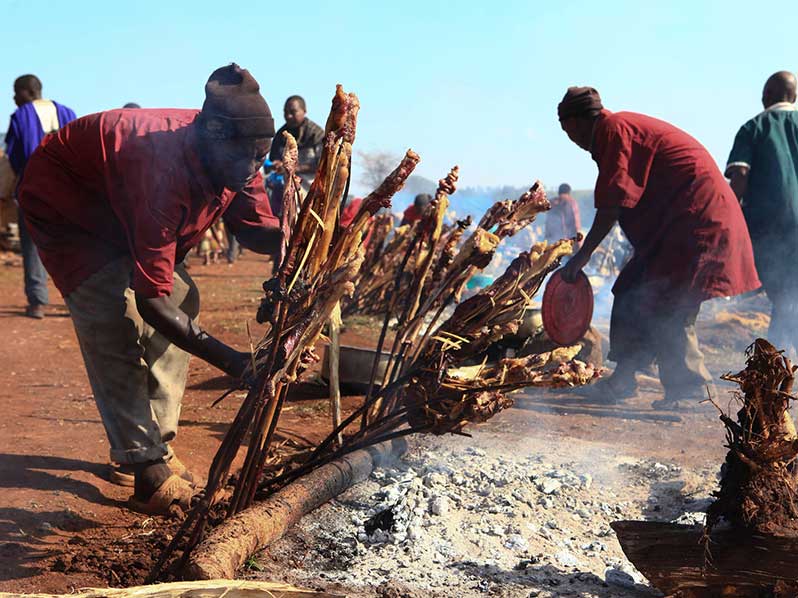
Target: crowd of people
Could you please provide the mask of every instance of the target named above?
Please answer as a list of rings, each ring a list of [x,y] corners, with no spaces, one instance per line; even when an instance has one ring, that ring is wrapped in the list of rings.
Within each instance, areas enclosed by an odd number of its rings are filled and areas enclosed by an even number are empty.
[[[198,326],[199,294],[183,262],[190,250],[199,246],[204,259],[211,263],[236,244],[256,253],[274,255],[280,251],[283,130],[292,134],[299,144],[299,175],[308,187],[321,155],[324,129],[310,120],[302,97],[290,96],[284,104],[285,125],[275,131],[273,115],[253,75],[233,63],[214,71],[206,83],[203,109],[141,109],[136,104],[79,118],[67,106],[43,98],[41,81],[29,74],[14,82],[16,109],[6,137],[8,157],[18,181],[16,188],[28,315],[39,319],[47,302],[47,273],[62,294],[72,318],[91,386],[111,446],[112,480],[133,487],[132,504],[144,512],[163,513],[175,502],[186,505],[194,492],[191,476],[169,446],[176,434],[190,355],[195,355],[233,377],[240,377],[252,356],[223,343]],[[694,325],[703,300],[753,291],[763,285],[773,304],[772,339],[784,346],[796,347],[794,280],[788,269],[798,237],[798,121],[795,75],[781,71],[768,80],[762,100],[766,110],[745,124],[735,138],[725,176],[699,142],[671,124],[638,113],[606,111],[597,90],[589,87],[570,87],[557,108],[562,129],[574,143],[591,154],[598,166],[593,223],[583,242],[561,272],[566,281],[574,280],[612,228],[619,225],[635,251],[615,282],[610,334],[610,359],[618,364],[613,374],[586,390],[600,401],[620,401],[637,394],[636,373],[657,363],[665,394],[660,406],[673,408],[699,395],[710,378],[697,342]],[[562,184],[546,221],[545,236],[550,240],[576,236],[580,226],[579,211],[568,184]],[[403,224],[417,221],[433,198],[421,193],[403,215]]]

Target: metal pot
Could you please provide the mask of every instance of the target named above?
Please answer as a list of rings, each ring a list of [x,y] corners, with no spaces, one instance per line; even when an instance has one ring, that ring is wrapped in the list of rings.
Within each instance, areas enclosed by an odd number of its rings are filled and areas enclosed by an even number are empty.
[[[372,349],[341,345],[340,349],[339,366],[339,377],[341,386],[355,393],[364,393],[367,389],[376,351]],[[384,376],[388,361],[388,356],[384,351],[380,358],[375,383],[379,386]],[[329,344],[324,347],[321,376],[325,381],[329,381]]]

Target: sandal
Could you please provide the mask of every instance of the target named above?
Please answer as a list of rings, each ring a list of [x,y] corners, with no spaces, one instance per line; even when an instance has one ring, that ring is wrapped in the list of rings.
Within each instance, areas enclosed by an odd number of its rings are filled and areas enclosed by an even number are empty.
[[[138,498],[135,494],[128,499],[128,504],[131,509],[150,515],[171,515],[176,506],[185,511],[190,508],[191,500],[195,493],[194,486],[179,476],[172,473],[146,501]]]
[[[590,400],[592,403],[609,405],[621,403],[627,399],[637,398],[638,394],[638,390],[637,385],[618,385],[612,382],[612,376],[589,385],[574,388],[568,393]]]
[[[135,480],[132,466],[128,464],[119,464],[111,462],[110,466],[109,481],[117,485],[125,487],[133,487]],[[179,476],[193,485],[196,481],[193,475],[174,454],[167,464],[170,469],[175,475]]]

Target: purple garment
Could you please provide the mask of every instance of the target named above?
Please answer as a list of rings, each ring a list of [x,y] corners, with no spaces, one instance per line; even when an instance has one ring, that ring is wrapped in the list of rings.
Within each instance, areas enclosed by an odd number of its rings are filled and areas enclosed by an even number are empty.
[[[11,165],[16,175],[20,176],[29,158],[40,144],[45,134],[33,103],[28,103],[21,106],[12,114],[6,138],[6,150]],[[56,109],[59,126],[60,128],[76,118],[75,113],[67,107],[54,102]]]

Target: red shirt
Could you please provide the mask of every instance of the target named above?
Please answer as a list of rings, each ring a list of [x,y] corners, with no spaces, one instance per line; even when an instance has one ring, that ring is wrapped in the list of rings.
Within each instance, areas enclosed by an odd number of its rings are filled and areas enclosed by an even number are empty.
[[[403,215],[402,224],[411,224],[421,219],[422,215],[421,211],[416,208],[415,204],[411,204],[404,212]]]
[[[750,237],[737,199],[708,152],[698,141],[679,129],[665,122],[636,113],[603,111],[595,127],[591,151],[599,169],[595,192],[596,208],[621,207],[619,224],[634,248],[634,257],[621,273],[613,289],[616,294],[644,281],[659,284],[664,295],[674,292],[682,299],[693,303],[720,296],[733,296],[758,288],[760,284],[754,264]]]
[[[190,248],[200,242],[206,229],[223,214],[233,232],[246,227],[279,227],[279,222],[272,214],[260,174],[242,192],[214,189],[200,161],[194,121],[199,111],[174,109],[142,110],[109,110],[78,119],[46,138],[29,160],[18,196],[31,234],[39,250],[43,262],[59,290],[66,296],[86,279],[111,261],[127,254],[133,258],[132,288],[144,298],[171,294],[175,262],[183,259]]]

